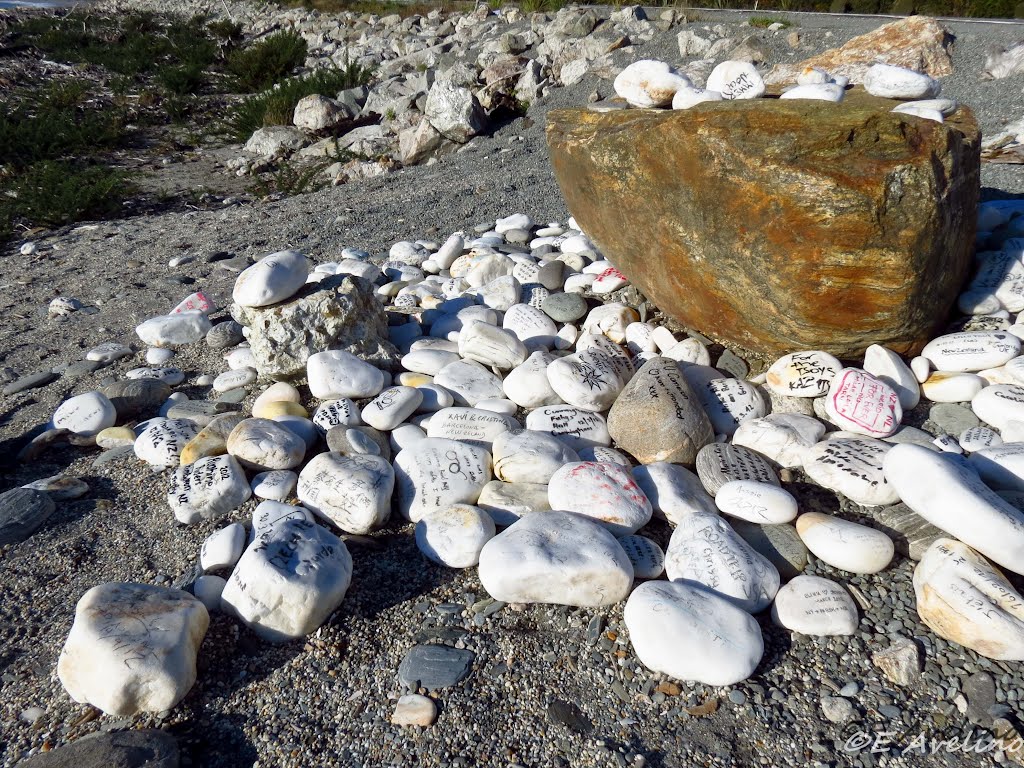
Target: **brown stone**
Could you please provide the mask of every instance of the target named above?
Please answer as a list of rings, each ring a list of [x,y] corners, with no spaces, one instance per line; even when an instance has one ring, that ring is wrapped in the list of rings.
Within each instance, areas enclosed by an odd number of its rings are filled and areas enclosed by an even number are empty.
[[[553,166],[570,211],[595,243],[658,307],[684,325],[732,346],[767,356],[802,349],[823,349],[840,357],[857,358],[874,342],[906,354],[919,350],[944,321],[970,266],[980,185],[980,132],[972,113],[963,106],[944,124],[890,112],[892,103],[855,88],[841,104],[769,98],[701,104],[689,110],[552,111],[548,116],[547,135]]]
[[[798,63],[777,65],[765,78],[767,84],[782,84],[793,83],[804,68],[810,66],[821,67],[833,75],[845,75],[855,83],[861,83],[868,68],[876,62],[909,68],[937,77],[952,74],[953,68],[950,53],[954,38],[941,24],[926,16],[911,16],[881,26],[872,32],[853,38],[841,47],[829,50]]]

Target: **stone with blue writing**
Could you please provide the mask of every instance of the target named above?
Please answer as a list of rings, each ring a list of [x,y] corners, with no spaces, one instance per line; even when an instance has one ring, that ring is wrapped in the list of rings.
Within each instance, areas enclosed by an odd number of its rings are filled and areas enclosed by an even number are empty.
[[[323,527],[307,520],[287,518],[261,531],[247,548],[234,569],[222,594],[222,611],[238,618],[263,639],[273,642],[286,642],[315,632],[341,604],[351,582],[352,559],[343,541]]]
[[[820,442],[808,450],[805,456],[804,469],[808,476],[821,486],[840,493],[861,505],[876,506],[896,503],[900,499],[895,490],[885,479],[883,469],[883,459],[893,445],[883,441],[865,437],[861,438],[835,438]]]
[[[178,468],[170,475],[167,494],[167,501],[177,521],[184,524],[194,524],[201,521],[220,517],[237,508],[251,497],[252,492],[243,469],[233,456],[225,455],[205,458]]]
[[[346,533],[365,534],[382,525],[390,515],[392,494],[394,486],[394,471],[391,465],[380,456],[368,455],[345,456],[332,452],[318,454],[300,472],[296,494],[305,507],[336,525]]]
[[[855,634],[859,619],[857,607],[849,593],[838,583],[818,576],[798,575],[779,589],[772,607],[772,619],[779,625],[796,632],[811,636],[846,636]]]

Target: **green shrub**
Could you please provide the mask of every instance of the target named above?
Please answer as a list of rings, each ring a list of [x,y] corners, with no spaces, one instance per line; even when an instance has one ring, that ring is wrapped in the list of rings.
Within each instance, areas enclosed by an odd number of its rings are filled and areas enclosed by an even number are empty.
[[[47,160],[34,164],[0,188],[0,220],[6,221],[8,231],[14,221],[23,220],[35,225],[58,226],[87,218],[97,218],[114,215],[121,210],[124,198],[131,190],[127,174],[117,169],[95,165],[82,165],[62,160],[55,161]]]
[[[902,16],[908,16],[913,14],[915,9],[914,6],[915,0],[895,0],[892,5],[889,12],[890,14]]]
[[[228,57],[227,68],[234,80],[234,87],[241,92],[256,92],[264,90],[283,80],[297,67],[304,63],[307,51],[307,44],[300,34],[293,31],[287,31],[272,35],[261,41],[234,51]]]
[[[754,16],[749,19],[750,26],[758,28],[766,28],[775,24],[780,24],[782,29],[788,28],[792,26],[790,22],[784,19],[765,16]]]

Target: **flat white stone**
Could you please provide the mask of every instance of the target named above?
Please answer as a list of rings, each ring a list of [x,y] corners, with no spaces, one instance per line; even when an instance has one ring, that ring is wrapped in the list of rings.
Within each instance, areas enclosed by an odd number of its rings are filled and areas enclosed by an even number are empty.
[[[723,97],[721,93],[711,90],[700,89],[692,88],[679,88],[673,97],[671,105],[673,110],[682,110],[689,109],[700,103],[722,101]]]
[[[348,426],[357,426],[362,424],[361,412],[358,406],[348,397],[322,403],[315,412],[313,418],[314,423],[322,433],[326,434],[332,427],[341,425]]]
[[[873,64],[864,76],[864,88],[873,96],[895,99],[928,99],[937,97],[941,89],[940,83],[926,74],[905,68],[884,64]]]
[[[213,389],[218,392],[226,392],[238,388],[247,386],[255,382],[257,377],[257,373],[255,369],[246,367],[225,372],[217,376],[213,382]]]
[[[579,458],[576,452],[562,441],[548,434],[531,430],[505,431],[495,436],[491,449],[493,457],[495,477],[509,483],[538,483],[547,484],[554,473],[564,465],[577,462]]]
[[[320,627],[341,603],[350,584],[352,573],[352,559],[341,539],[315,523],[304,520],[286,518],[263,530],[247,548],[232,573],[222,595],[222,611],[237,617],[261,637],[272,642],[284,642],[310,634]]]
[[[565,465],[555,472],[548,482],[549,502],[552,509],[575,512],[593,519],[606,527],[616,536],[624,536],[634,533],[650,521],[652,514],[652,504],[630,474],[628,468],[616,464],[597,462],[578,462]]]
[[[776,485],[747,480],[738,480],[725,483],[715,494],[715,505],[722,513],[745,520],[761,524],[775,524],[789,522],[796,518],[798,509],[797,500],[786,490]]]
[[[449,439],[429,437],[400,452],[394,462],[396,485],[396,507],[405,519],[416,522],[426,513],[456,503],[475,504],[483,488],[491,479],[491,455],[484,449]]]
[[[57,429],[65,429],[75,434],[92,437],[104,430],[115,425],[117,416],[115,406],[105,395],[98,391],[91,391],[67,399],[56,409],[51,420],[53,427]]]
[[[1003,331],[966,331],[939,336],[928,343],[921,352],[922,356],[929,360],[936,370],[947,372],[975,372],[990,368],[1001,366],[1020,354],[1021,340],[1009,332]]]
[[[414,349],[402,357],[402,365],[406,370],[424,374],[434,376],[447,365],[460,360],[458,352],[440,349]]]
[[[1024,599],[999,571],[973,550],[959,541],[943,538],[934,542],[925,553],[915,569],[913,579],[917,610],[923,622],[940,637],[967,647],[988,658],[1007,661],[1024,661]]]
[[[92,361],[104,363],[111,363],[134,354],[131,348],[123,344],[112,342],[104,342],[89,350],[86,354],[86,359]]]
[[[272,470],[259,473],[253,477],[250,485],[253,495],[260,499],[279,501],[284,501],[292,495],[296,487],[298,476],[293,470]]]
[[[375,455],[361,455],[347,456],[330,452],[320,454],[312,459],[300,473],[296,492],[299,499],[306,507],[348,533],[365,534],[383,524],[390,515],[392,493],[394,486],[394,472],[387,460]]]
[[[918,103],[911,102],[899,105],[890,111],[897,114],[905,114],[942,123],[944,122],[944,115],[938,110],[923,106]]]
[[[639,579],[657,579],[664,573],[665,563],[665,554],[659,545],[650,538],[639,535],[629,535],[618,539],[620,545],[626,553],[634,569],[634,578]]]
[[[915,375],[898,354],[878,344],[867,347],[863,366],[864,370],[890,386],[898,395],[901,407],[905,411],[911,410],[918,404],[920,397],[920,387]]]
[[[261,471],[279,469],[290,469],[300,465],[308,448],[305,440],[293,431],[273,420],[250,418],[242,421],[232,430],[227,439],[227,450],[244,467]]]
[[[482,547],[495,535],[495,525],[490,515],[477,507],[465,504],[454,504],[447,507],[429,512],[416,523],[415,538],[418,549],[431,560],[451,568],[467,568],[478,564]]]
[[[170,474],[167,496],[168,503],[177,521],[184,524],[194,524],[206,519],[214,519],[236,509],[251,497],[252,492],[242,468],[234,457],[225,455],[207,457],[177,469]]]
[[[155,467],[178,466],[181,452],[187,443],[198,434],[200,427],[192,421],[184,419],[163,419],[149,424],[137,437],[134,443],[134,452],[137,457]]]
[[[899,426],[903,414],[897,393],[885,383],[864,371],[853,368],[847,368],[838,373],[831,385],[825,400],[825,410],[830,420],[841,429],[878,438],[889,437]]]
[[[624,273],[614,267],[608,267],[598,274],[591,286],[591,291],[597,295],[606,295],[629,284],[629,280]]]
[[[976,470],[981,478],[989,487],[998,490],[1024,491],[1024,443],[1012,442],[976,451],[968,459],[968,464]]]
[[[271,305],[288,299],[302,288],[309,273],[310,265],[306,257],[298,251],[289,250],[274,253],[262,258],[239,274],[233,288],[232,297],[234,302],[244,307],[261,307]]]
[[[237,563],[246,545],[246,529],[241,523],[232,523],[227,526],[210,534],[203,543],[200,553],[200,565],[204,571],[210,571],[222,568],[231,568]]]
[[[964,430],[959,436],[958,441],[962,449],[967,452],[979,451],[986,448],[999,446],[1003,444],[1003,439],[995,432],[988,428],[979,426]]]
[[[242,368],[256,368],[256,360],[250,348],[246,347],[239,347],[230,351],[224,358],[229,367],[234,370]]]
[[[361,417],[366,424],[381,431],[391,431],[400,425],[418,409],[423,399],[423,393],[415,387],[401,386],[394,386],[384,390],[373,400],[364,407],[361,412]]]
[[[656,462],[631,469],[633,477],[652,505],[654,515],[676,524],[686,518],[696,514],[718,514],[714,499],[705,490],[700,480],[696,474],[679,465],[666,462]]]
[[[833,83],[810,83],[808,84],[800,84],[782,93],[779,99],[814,100],[818,100],[838,103],[844,99],[845,89],[837,84]]]
[[[766,415],[768,408],[765,399],[755,386],[745,380],[730,378],[717,378],[695,388],[695,393],[711,422],[716,433],[732,436],[741,423],[748,419],[757,419]]]
[[[432,438],[443,438],[465,442],[488,450],[496,437],[507,431],[521,429],[519,422],[512,417],[477,408],[452,407],[440,410],[431,417],[427,435]]]
[[[781,587],[776,596],[772,609],[772,618],[777,624],[793,631],[812,636],[846,636],[855,634],[859,620],[857,608],[851,596],[840,584],[825,578],[808,575],[798,575]]]
[[[383,372],[352,354],[341,350],[331,350],[311,355],[307,361],[307,372],[309,388],[312,395],[320,400],[344,398],[360,399],[376,396],[384,387],[385,381]]]
[[[675,93],[681,88],[692,87],[692,83],[685,75],[681,75],[665,62],[645,59],[636,61],[624,68],[616,77],[613,83],[615,93],[633,106],[643,108],[665,106],[671,102]]]
[[[527,414],[526,425],[527,429],[552,435],[577,452],[581,449],[594,446],[609,446],[611,442],[606,420],[602,415],[568,405],[552,405],[538,408]]]
[[[762,418],[744,420],[737,428],[733,436],[733,444],[758,452],[783,467],[792,468],[803,467],[806,451],[820,441],[825,432],[825,425],[811,416],[791,413],[772,413]]]
[[[58,677],[72,699],[80,703],[88,703],[109,715],[128,717],[144,712],[160,712],[172,709],[188,692],[196,680],[196,657],[209,624],[208,611],[192,595],[177,589],[130,583],[106,583],[94,587],[85,593],[76,605],[74,622],[57,663]]]
[[[175,367],[141,367],[130,370],[126,372],[125,377],[132,380],[143,379],[152,379],[164,382],[171,386],[175,386],[183,382],[185,378],[184,372]]]
[[[894,504],[900,500],[895,489],[886,481],[883,470],[883,460],[892,445],[883,441],[870,438],[841,438],[821,441],[806,452],[804,464],[804,470],[810,478],[823,487],[841,493],[856,503],[868,506],[876,506]]]
[[[980,419],[990,425],[1002,431],[1008,426],[1011,421],[1024,421],[1024,386],[1003,384],[989,386],[982,389],[971,399],[971,408]]]
[[[140,339],[150,347],[169,347],[185,345],[201,341],[213,325],[204,313],[196,311],[182,313],[151,318],[138,325],[135,330]]]
[[[634,650],[642,663],[651,670],[669,675],[680,680],[690,680],[714,686],[737,684],[751,676],[762,658],[764,648],[760,627],[751,615],[717,594],[696,585],[650,580],[638,586],[631,594],[624,610],[624,618]]]
[[[629,594],[634,574],[628,556],[611,533],[593,520],[570,512],[550,511],[525,516],[489,541],[480,552],[479,576],[481,583],[492,598],[511,603],[543,603],[593,607],[618,603]]]
[[[819,351],[789,353],[777,360],[767,371],[765,382],[766,386],[777,394],[792,397],[818,397],[826,394],[836,376],[843,367],[841,362],[830,354]]]
[[[530,349],[551,348],[558,330],[553,320],[541,310],[528,304],[522,303],[510,307],[505,313],[502,324],[503,329],[512,333]]]
[[[419,389],[423,398],[417,410],[420,413],[433,413],[445,408],[450,407],[454,405],[455,399],[451,392],[439,386],[432,383],[416,384],[417,389]]]
[[[155,366],[160,366],[167,362],[174,357],[174,351],[166,348],[154,348],[147,349],[146,356],[146,362]]]
[[[921,392],[930,401],[939,403],[944,402],[966,402],[970,401],[987,386],[987,382],[981,377],[973,373],[937,372],[931,374],[921,385]]]
[[[762,96],[766,89],[764,81],[754,65],[748,62],[738,61],[726,61],[717,65],[711,72],[707,80],[706,89],[719,92],[725,100],[743,99],[753,99]]]
[[[670,581],[681,581],[700,584],[746,611],[757,613],[769,606],[780,586],[780,576],[774,565],[756,551],[730,527],[728,523],[717,515],[696,514],[685,517],[675,527],[666,552],[666,574]]]
[[[444,366],[435,376],[434,384],[444,388],[452,394],[457,405],[473,407],[481,400],[499,398],[503,397],[502,380],[478,362],[465,360],[460,360]]]
[[[827,514],[808,512],[797,518],[796,527],[802,541],[813,554],[826,563],[836,568],[854,573],[876,573],[882,570],[891,562],[895,550],[893,541],[881,531]]]
[[[550,385],[547,375],[547,366],[557,358],[547,352],[537,351],[529,356],[526,361],[509,372],[502,385],[505,394],[511,401],[524,408],[536,408],[541,406],[558,404],[563,402]]]

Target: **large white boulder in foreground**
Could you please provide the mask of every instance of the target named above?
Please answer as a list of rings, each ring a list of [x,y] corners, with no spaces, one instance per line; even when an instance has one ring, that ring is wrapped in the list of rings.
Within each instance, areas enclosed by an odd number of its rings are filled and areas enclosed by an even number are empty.
[[[642,584],[633,591],[624,609],[624,618],[632,644],[640,661],[653,671],[668,674],[677,679],[697,681],[709,685],[732,685],[748,678],[754,672],[763,654],[763,641],[759,625],[752,616],[721,597],[696,585],[659,581],[649,581]]]
[[[583,606],[611,605],[622,600],[629,594],[634,574],[630,560],[613,535],[596,522],[577,514],[559,511],[547,511],[525,516],[488,542],[480,553],[479,578],[487,592],[496,600],[520,603],[544,603]]]
[[[171,709],[188,693],[196,678],[196,656],[209,624],[209,613],[200,601],[182,590],[132,583],[107,583],[91,588],[77,603],[73,625],[58,660],[57,671],[60,680],[74,701],[91,704],[109,715],[130,716],[143,712],[159,712]]]

